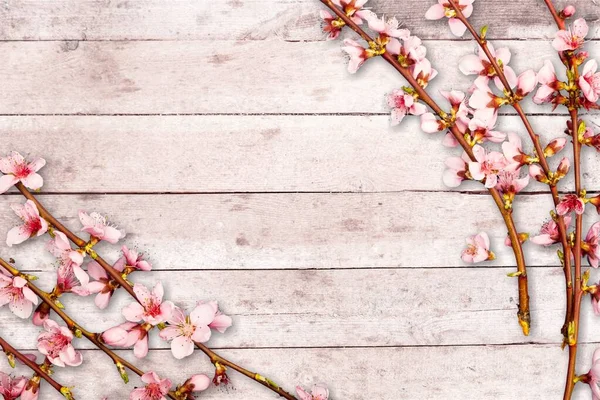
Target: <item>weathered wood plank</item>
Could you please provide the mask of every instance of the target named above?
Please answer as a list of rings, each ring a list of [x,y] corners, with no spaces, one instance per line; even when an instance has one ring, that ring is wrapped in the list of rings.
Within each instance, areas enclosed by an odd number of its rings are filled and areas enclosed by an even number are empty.
[[[389,346],[470,345],[489,344],[560,343],[562,339],[560,332],[564,319],[564,278],[561,268],[532,268],[529,272],[533,326],[530,337],[523,336],[516,321],[517,288],[514,280],[505,276],[512,268],[447,269],[290,271],[197,271],[157,272],[134,275],[133,280],[151,286],[160,279],[164,284],[168,298],[189,309],[199,300],[218,299],[223,310],[234,318],[234,327],[224,335],[214,334],[210,346],[222,348]],[[92,298],[83,299],[75,296],[65,296],[62,301],[83,326],[93,331],[103,331],[124,321],[119,312],[132,298],[121,292],[113,298],[109,310],[97,310]],[[29,327],[30,323],[17,318],[5,308],[0,311],[0,325],[20,334],[12,339],[16,346],[27,348],[35,346],[38,330]],[[594,316],[589,299],[583,303],[581,342],[597,342],[600,318]],[[49,291],[55,278],[52,273],[42,273],[38,284]],[[168,344],[159,339],[155,332],[150,345],[154,348],[168,348]],[[90,348],[89,344],[81,340],[81,347]]]
[[[298,383],[311,386],[315,381],[330,384],[332,398],[350,400],[402,398],[407,400],[460,398],[479,399],[548,399],[550,394],[555,398],[562,392],[567,361],[567,352],[561,351],[559,346],[496,346],[462,347],[351,349],[304,349],[226,350],[223,354],[272,378],[290,391]],[[54,377],[74,386],[79,399],[98,399],[106,395],[110,399],[125,399],[139,381],[133,377],[130,385],[123,385],[115,368],[107,357],[96,351],[84,351],[84,364],[76,369],[58,369]],[[193,373],[206,373],[212,376],[213,369],[203,355],[177,362],[162,350],[151,353],[144,361],[135,363],[146,370],[153,369],[179,384]],[[276,399],[274,395],[261,386],[231,372],[233,386],[230,390],[214,388],[202,393],[202,399],[242,400],[253,399]],[[596,346],[583,344],[580,348],[581,372],[589,369],[592,354]],[[581,400],[590,398],[589,390],[583,385],[578,385],[574,399]],[[42,399],[59,400],[63,398],[44,385]],[[6,358],[1,357],[0,368],[7,370]],[[103,377],[104,386],[98,385],[98,376]],[[17,372],[26,373],[21,366]]]
[[[346,61],[338,43],[312,42],[314,43],[270,41],[160,42],[81,42],[77,48],[66,47],[60,42],[0,42],[0,52],[10,55],[0,66],[0,83],[4,94],[0,100],[0,114],[145,114],[178,113],[193,114],[218,113],[388,113],[384,95],[404,84],[398,74],[381,59],[372,60],[355,76],[346,72]],[[457,67],[460,58],[474,49],[473,43],[458,42],[449,47],[447,41],[429,43],[430,58],[440,73],[429,88],[439,100],[438,88],[467,89],[472,83],[472,77],[462,76]],[[509,45],[515,55],[513,64],[518,72],[528,68],[540,69],[545,59],[558,60],[548,41],[519,41],[515,42],[497,42],[497,46]],[[549,108],[528,104],[526,108],[533,112],[549,112]],[[588,47],[592,54],[599,54],[600,42],[591,42]]]
[[[429,135],[419,132],[418,118],[407,119],[400,128],[390,127],[386,116],[143,116],[98,117],[94,116],[50,116],[46,117],[0,117],[0,135],[2,139],[2,150],[14,149],[32,156],[43,156],[49,164],[39,172],[45,177],[44,191],[57,193],[64,192],[214,192],[382,192],[412,190],[449,190],[442,182],[445,159],[460,152],[441,146],[442,135]],[[564,117],[537,116],[530,119],[542,136],[543,144],[556,137],[564,137]],[[521,121],[515,116],[502,117],[499,127],[506,132],[519,132],[528,143]],[[584,171],[600,163],[600,154],[592,150],[584,151]],[[585,177],[585,185],[590,190],[600,190],[600,175],[588,173]],[[546,186],[533,181],[527,191],[547,190]],[[464,184],[459,190],[483,190],[480,184]],[[571,176],[562,182],[563,188],[571,188],[572,180]],[[591,117],[590,122],[600,125],[600,117]],[[48,146],[59,135],[60,145]]]
[[[390,193],[386,194],[331,194],[203,195],[114,195],[43,196],[42,200],[53,214],[74,229],[80,229],[76,210],[83,209],[102,211],[131,234],[125,242],[146,249],[161,269],[218,269],[402,267],[439,267],[464,265],[460,259],[465,237],[483,230],[488,232],[498,257],[491,265],[514,265],[513,251],[503,247],[506,229],[498,212],[489,196],[453,193]],[[537,233],[542,222],[549,217],[551,202],[549,196],[522,196],[516,205],[515,216],[519,230]],[[43,250],[43,241],[32,241],[5,251],[24,265],[39,266],[49,261]],[[2,236],[19,221],[9,208],[10,203],[23,200],[16,196],[0,196],[0,223]],[[529,265],[556,265],[555,251],[527,243]],[[592,222],[596,211],[590,209],[587,221]]]
[[[15,4],[8,2],[0,10],[0,18],[7,23],[0,28],[0,40],[194,40],[211,40],[220,39],[251,40],[275,38],[290,40],[323,40],[324,36],[319,29],[318,9],[323,8],[317,0],[256,0],[201,2],[189,0],[178,0],[167,3],[156,0],[147,0],[143,2],[62,0],[50,2],[38,0],[29,0]],[[490,25],[489,36],[495,38],[543,38],[554,34],[555,29],[550,16],[542,2],[535,0],[526,0],[512,3],[509,11],[501,0],[475,3],[475,10],[471,19],[475,26]],[[406,0],[400,2],[389,0],[372,0],[367,3],[377,13],[396,16],[416,34],[425,38],[454,38],[449,31],[446,24],[439,21],[426,21],[424,17],[426,10],[434,1]],[[571,3],[577,7],[579,14],[588,18],[592,21],[597,19],[600,12],[597,5],[588,0],[562,1],[555,2],[559,8]]]

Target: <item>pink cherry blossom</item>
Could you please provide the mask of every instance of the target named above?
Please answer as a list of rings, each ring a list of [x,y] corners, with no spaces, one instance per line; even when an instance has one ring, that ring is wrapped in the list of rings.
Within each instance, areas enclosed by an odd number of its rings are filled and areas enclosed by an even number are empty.
[[[297,386],[296,389],[297,394],[300,400],[329,400],[329,391],[325,385],[321,384],[317,384],[312,387],[311,393],[309,393],[302,388],[301,386]]]
[[[97,239],[106,241],[112,244],[116,243],[126,235],[122,232],[115,227],[109,224],[106,218],[98,213],[94,212],[88,215],[85,211],[79,210],[79,219],[83,226],[81,231],[86,232]]]
[[[339,35],[342,29],[343,25],[340,24],[337,16],[333,16],[332,14],[325,10],[320,10],[320,17],[324,20],[325,24],[323,31],[328,34],[327,36],[327,40],[332,40],[336,39]]]
[[[141,380],[147,385],[143,387],[134,389],[131,393],[129,399],[132,400],[166,400],[165,394],[166,396],[171,389],[172,383],[169,379],[160,379],[158,375],[154,372],[149,372],[142,375]]]
[[[79,266],[71,262],[67,263],[61,263],[57,270],[57,287],[60,293],[74,293],[80,296],[86,296],[90,294],[90,292],[88,288],[89,278],[88,274]]]
[[[536,73],[532,70],[527,70],[519,75],[517,79],[517,88],[515,93],[519,98],[523,98],[533,91],[537,85],[537,77]]]
[[[185,400],[195,400],[196,397],[192,394],[195,392],[200,392],[205,390],[209,387],[211,382],[210,378],[206,375],[202,374],[196,374],[186,380],[184,384],[177,388],[177,392],[181,394]]]
[[[29,318],[32,312],[34,304],[38,305],[38,299],[34,292],[27,286],[27,282],[24,278],[8,276],[0,273],[0,307],[8,304],[11,311],[17,316],[24,319]]]
[[[525,188],[529,183],[529,175],[525,175],[524,177],[520,177],[519,171],[508,171],[504,170],[499,172],[498,177],[498,181],[496,185],[496,189],[507,199],[511,201],[514,199],[514,195],[517,194]]]
[[[88,283],[87,288],[90,293],[97,293],[95,299],[95,303],[98,308],[103,309],[107,307],[115,289],[119,287],[118,285],[96,261],[91,261],[87,267],[87,273],[95,280]],[[117,268],[117,264],[115,264],[115,269],[122,273],[122,268],[121,270]]]
[[[459,63],[459,68],[464,75],[479,75],[478,82],[483,85],[488,85],[489,80],[493,79],[499,90],[504,90],[505,88],[497,74],[493,66],[489,61],[485,52],[479,47],[479,55],[470,54],[462,58]],[[511,59],[511,54],[509,49],[505,47],[495,50],[492,44],[488,43],[488,48],[498,64],[502,66],[503,72],[512,88],[517,84],[517,77],[513,69],[508,65]]]
[[[426,88],[431,80],[437,76],[438,72],[437,70],[433,69],[430,60],[424,59],[414,65],[412,70],[412,74],[422,88]]]
[[[138,251],[129,249],[124,245],[122,249],[123,256],[114,264],[114,268],[120,271],[125,271],[126,269],[144,271],[151,271],[151,264],[147,261],[143,260],[143,254],[139,253]]]
[[[598,68],[598,63],[594,60],[590,60],[585,64],[581,75],[578,81],[579,86],[587,100],[593,103],[597,102],[600,96],[600,72],[596,72]]]
[[[38,349],[42,354],[46,356],[51,363],[59,367],[72,366],[80,366],[83,360],[81,353],[75,350],[72,344],[73,334],[66,326],[59,326],[54,320],[46,319],[43,324],[45,331],[38,336]]]
[[[18,399],[21,395],[28,380],[24,377],[18,377],[20,378],[13,377],[0,371],[0,395],[2,395],[4,400],[13,400]]]
[[[600,348],[594,351],[592,362],[592,366],[586,377],[585,382],[589,384],[592,391],[593,396],[593,400],[599,400],[600,398]]]
[[[454,90],[452,91],[445,91],[441,90],[440,93],[451,105],[451,112],[455,120],[456,125],[461,133],[465,133],[469,123],[470,122],[469,115],[471,111],[466,104],[466,96],[464,92]],[[454,146],[448,146],[451,147],[456,147]]]
[[[503,142],[506,138],[506,134],[498,131],[494,130],[497,120],[497,113],[494,109],[488,108],[484,108],[475,111],[472,118],[468,124],[472,139],[477,143],[488,141],[499,143]]]
[[[186,316],[183,310],[178,307],[174,307],[172,315],[168,322],[169,325],[160,332],[160,337],[164,340],[171,341],[171,349],[175,358],[180,359],[184,358],[192,354],[194,349],[194,342],[205,343],[211,338],[211,328],[218,329],[222,334],[231,324],[231,318],[219,312],[217,303],[213,302],[208,303],[199,303],[189,316]]]
[[[472,108],[476,109],[486,109],[484,108],[498,109],[503,103],[503,99],[497,96],[492,92],[487,83],[480,81],[476,80],[475,82],[474,89],[469,100],[469,104]]]
[[[17,183],[20,182],[26,187],[32,190],[37,190],[41,188],[43,184],[43,178],[37,173],[46,163],[45,159],[39,158],[29,163],[28,164],[21,154],[15,151],[11,151],[6,157],[0,158],[0,171],[6,175],[0,176],[0,194],[5,193],[11,187]]]
[[[366,50],[362,45],[355,41],[351,39],[345,39],[344,42],[345,46],[341,48],[349,55],[350,59],[348,66],[348,71],[351,73],[356,73],[358,70],[364,63],[369,56]]]
[[[549,246],[561,242],[561,237],[559,231],[557,222],[551,219],[543,224],[541,229],[539,235],[531,237],[530,241],[536,244],[545,246]],[[564,222],[567,230],[571,222],[571,217],[567,215],[564,218]]]
[[[106,344],[117,347],[128,348],[133,346],[134,354],[137,358],[144,358],[148,353],[148,335],[147,326],[131,322],[126,322],[107,330],[102,335],[102,339]]]
[[[406,94],[402,89],[397,89],[387,96],[388,105],[392,108],[391,114],[392,126],[398,125],[407,114],[416,115],[421,115],[426,112],[427,109],[425,105],[416,101],[412,95]]]
[[[474,180],[481,180],[485,179],[485,187],[492,188],[496,186],[498,179],[498,173],[504,169],[508,164],[506,159],[501,153],[493,151],[487,152],[481,145],[474,145],[473,151],[476,161],[469,162],[469,170],[471,175]]]
[[[501,144],[503,152],[508,164],[505,169],[514,171],[518,169],[522,166],[527,163],[529,157],[522,149],[522,143],[520,137],[514,133],[510,132],[512,133],[508,133],[508,141]]]
[[[560,83],[557,78],[553,64],[548,60],[544,60],[544,66],[540,70],[537,75],[540,86],[532,100],[537,104],[541,104],[551,102],[554,96],[554,94],[559,88]]]
[[[471,161],[467,154],[463,152],[462,157],[451,157],[447,159],[445,163],[447,168],[444,172],[443,177],[443,181],[446,186],[451,187],[457,187],[465,180],[470,179],[467,175],[468,167],[468,163]]]
[[[583,214],[585,208],[585,204],[583,200],[578,196],[574,194],[566,194],[557,206],[556,210],[559,215],[565,215],[570,213],[574,211],[579,215]]]
[[[172,302],[168,301],[163,301],[164,290],[161,282],[156,284],[151,292],[143,285],[135,283],[133,289],[140,303],[135,302],[123,308],[122,312],[126,319],[131,322],[138,322],[142,320],[147,323],[154,325],[167,321],[171,316],[174,306]]]
[[[556,51],[571,51],[576,50],[582,46],[589,31],[587,23],[583,18],[575,20],[572,26],[569,30],[561,30],[556,33],[556,36],[552,44]]]
[[[440,120],[432,113],[425,113],[421,115],[421,128],[423,132],[429,133],[433,133],[441,131],[446,128],[444,121]]]
[[[397,57],[401,64],[407,67],[414,68],[414,65],[424,60],[426,56],[427,50],[422,44],[421,39],[416,36],[409,36],[402,39],[402,44],[397,38],[389,38],[388,42],[386,45],[386,52]]]
[[[342,8],[346,15],[352,19],[352,21],[359,25],[363,23],[361,22],[369,16],[368,11],[362,9],[364,5],[369,0],[332,0],[332,3],[341,8]]]
[[[456,16],[456,12],[447,0],[438,0],[438,4],[431,6],[424,17],[429,20],[438,20],[445,17],[449,18],[449,23],[450,29],[455,36],[461,37],[466,32],[466,27]],[[462,13],[466,18],[470,17],[473,11],[473,4],[474,0],[457,0],[456,2]]]
[[[384,16],[380,18],[374,13],[369,11],[364,14],[364,17],[367,22],[370,29],[378,33],[381,38],[397,38],[404,39],[410,37],[410,31],[407,29],[399,29],[399,21],[395,18],[391,18],[386,20]]]
[[[582,246],[583,254],[586,255],[589,263],[593,268],[598,268],[600,255],[600,248],[599,244],[600,238],[600,222],[595,222],[590,228],[584,242]]]
[[[478,234],[471,236],[466,239],[467,247],[462,253],[461,257],[464,262],[471,263],[477,263],[489,260],[493,260],[495,257],[493,253],[489,250],[490,246],[490,242],[487,233],[482,232]]]
[[[48,228],[48,224],[39,214],[37,207],[33,201],[27,200],[25,204],[12,204],[11,207],[17,215],[23,221],[23,225],[12,228],[7,235],[7,245],[11,247],[16,244],[19,244],[34,236],[40,236],[47,232]]]
[[[553,140],[548,144],[544,150],[544,156],[549,157],[553,156],[563,150],[567,143],[567,139],[565,138],[558,138]]]
[[[54,231],[54,237],[48,243],[46,247],[48,251],[58,259],[63,264],[71,263],[78,266],[82,265],[84,259],[84,255],[80,252],[76,250],[72,249],[69,240],[64,233],[58,231]]]
[[[27,383],[21,395],[20,399],[23,400],[36,400],[39,398],[40,388],[38,380],[30,379]]]

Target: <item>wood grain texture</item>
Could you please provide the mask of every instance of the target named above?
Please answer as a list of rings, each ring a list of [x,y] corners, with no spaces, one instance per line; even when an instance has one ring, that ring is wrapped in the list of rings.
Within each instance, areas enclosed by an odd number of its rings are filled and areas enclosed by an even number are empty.
[[[332,388],[332,398],[348,400],[381,399],[399,398],[405,400],[462,398],[467,392],[470,399],[525,399],[530,400],[556,398],[562,388],[567,354],[554,345],[534,345],[530,346],[484,346],[468,347],[321,349],[277,349],[227,350],[222,353],[280,382],[296,382],[310,386],[315,381],[342,382],[346,383]],[[74,378],[72,369],[59,369],[54,377],[76,385],[75,392],[84,395],[77,398],[95,400],[107,395],[109,399],[124,399],[139,381],[133,378],[128,386],[122,384],[116,370],[109,359],[95,351],[83,351],[85,362],[78,370],[80,378]],[[144,369],[155,368],[161,376],[166,376],[179,383],[192,373],[213,373],[206,358],[200,355],[178,362],[164,351],[152,351],[148,358],[139,363],[129,351],[124,355]],[[213,387],[202,394],[202,399],[219,400],[277,399],[273,394],[232,372],[233,387],[228,390]],[[581,357],[590,360],[595,346],[581,345]],[[576,399],[589,399],[588,391],[581,385],[576,392]],[[45,388],[42,399],[61,400],[59,396]],[[98,376],[111,383],[98,388]],[[6,369],[6,361],[2,356],[0,367]],[[292,389],[292,385],[285,383],[285,388]],[[581,364],[589,368],[588,362]],[[529,381],[523,377],[533,377]]]
[[[43,155],[49,165],[40,172],[45,179],[44,192],[61,193],[118,192],[182,192],[186,193],[243,192],[366,192],[439,191],[450,190],[441,182],[446,157],[461,155],[459,150],[441,146],[442,134],[430,135],[419,132],[419,118],[407,118],[400,127],[390,127],[389,117],[383,116],[128,116],[109,117],[87,116],[48,116],[44,117],[0,117],[0,134],[6,147],[35,157]],[[564,117],[537,116],[530,120],[540,133],[542,144],[564,135]],[[501,119],[498,126],[501,131],[519,133],[527,151],[532,151],[519,117],[507,116]],[[586,170],[600,162],[600,153],[587,149],[583,153],[583,163]],[[600,190],[600,175],[587,172],[583,177],[589,191]],[[461,185],[459,191],[482,191],[482,184],[471,182]],[[546,191],[547,187],[534,181],[526,190],[532,192]],[[61,136],[60,145],[47,147],[56,135]],[[592,126],[600,124],[600,118],[595,116],[587,120]],[[571,176],[563,180],[563,187],[570,187],[573,180]],[[571,153],[569,144],[563,154]],[[554,168],[560,157],[551,162]]]
[[[8,22],[0,28],[0,40],[228,40],[258,40],[274,38],[288,40],[324,40],[319,28],[318,10],[323,7],[315,0],[239,0],[206,2],[190,0],[176,0],[166,3],[156,0],[133,1],[119,0],[100,1],[84,0],[64,0],[49,2],[41,0],[30,0],[17,3],[7,2],[0,10],[0,18]],[[489,38],[544,38],[554,34],[555,30],[550,17],[542,2],[537,0],[526,0],[511,3],[509,9],[502,0],[492,0],[475,4],[472,20],[475,26],[490,25]],[[404,25],[423,38],[444,39],[454,39],[444,21],[425,21],[424,16],[431,2],[419,0],[370,0],[367,5],[378,13],[397,17]],[[581,14],[592,20],[599,18],[600,8],[590,0],[560,1],[555,2],[558,8],[572,3]]]
[[[192,114],[223,113],[227,114],[266,113],[389,113],[384,96],[405,83],[383,59],[370,60],[355,76],[346,71],[347,62],[338,42],[290,42],[271,40],[267,41],[217,41],[201,42],[173,41],[81,42],[77,48],[66,48],[62,42],[0,42],[0,52],[11,54],[0,66],[0,81],[4,94],[0,100],[0,114]],[[448,82],[452,82],[452,89],[466,90],[472,85],[473,77],[460,74],[457,68],[460,58],[476,49],[473,43],[437,41],[428,43],[428,57],[439,71],[439,75],[428,88],[439,101],[438,89],[450,89]],[[546,59],[559,63],[550,41],[495,42],[496,47],[508,45],[516,55],[510,63],[518,73],[530,68],[538,70]],[[529,100],[526,104],[526,111],[548,113],[551,108],[532,105]],[[590,42],[588,47],[591,55],[599,53],[600,42]]]
[[[146,250],[161,269],[249,269],[415,267],[457,267],[466,265],[459,259],[465,237],[483,231],[488,232],[498,259],[486,265],[499,266],[515,265],[512,250],[503,246],[506,228],[489,195],[408,192],[381,194],[330,194],[176,195],[113,195],[42,196],[42,200],[50,211],[72,229],[81,229],[76,210],[99,211],[109,216],[113,222],[129,233],[124,243]],[[515,204],[519,231],[537,233],[542,223],[549,218],[551,199],[547,195],[524,196]],[[51,260],[43,249],[44,240],[30,242],[6,250],[6,257],[12,257],[30,268],[42,268]],[[557,265],[555,250],[526,243],[528,265],[535,266]],[[8,206],[21,199],[15,196],[1,196],[0,201],[0,226],[4,227],[2,234],[20,221]],[[596,212],[589,208],[590,224]],[[112,252],[116,255],[118,248],[114,247]]]
[[[234,319],[234,326],[224,335],[215,332],[208,344],[215,348],[336,347],[432,346],[541,343],[558,345],[561,341],[560,328],[563,322],[564,278],[560,268],[531,268],[529,274],[532,303],[532,318],[535,322],[531,337],[524,337],[515,321],[518,297],[513,279],[505,276],[514,269],[481,267],[462,269],[395,269],[303,271],[178,271],[176,280],[172,271],[137,274],[131,278],[150,287],[160,280],[164,283],[167,297],[183,307],[191,308],[199,300],[219,299],[220,307]],[[97,310],[92,297],[84,299],[68,295],[61,300],[83,326],[103,331],[124,321],[119,311],[132,301],[123,291],[112,299],[110,307],[105,311]],[[0,314],[0,326],[12,326],[21,333],[12,339],[14,345],[23,348],[35,347],[38,330],[28,328],[29,323],[4,312]],[[585,300],[583,310],[581,342],[596,342],[600,319],[593,315],[590,300]],[[167,343],[159,339],[157,333],[152,332],[151,348],[170,348]],[[39,282],[48,291],[52,278],[50,273],[41,273]],[[91,348],[87,341],[79,341],[82,348]]]

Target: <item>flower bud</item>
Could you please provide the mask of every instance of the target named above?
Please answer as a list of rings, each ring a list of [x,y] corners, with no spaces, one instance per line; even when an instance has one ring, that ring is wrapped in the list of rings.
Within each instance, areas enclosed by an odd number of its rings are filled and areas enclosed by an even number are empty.
[[[575,7],[571,5],[570,5],[566,7],[561,11],[561,13],[563,18],[568,18],[574,15],[576,11]]]
[[[183,399],[187,400],[191,400],[195,398],[192,394],[194,392],[198,392],[206,390],[210,385],[211,381],[209,377],[203,374],[197,374],[189,378],[184,384],[177,388],[176,394]]]
[[[25,400],[37,400],[39,396],[39,389],[40,379],[38,376],[34,376],[33,378],[29,380],[24,389],[21,395],[20,399]]]
[[[561,160],[556,173],[556,180],[561,179],[568,174],[568,172],[570,168],[570,162],[569,158],[566,157]]]
[[[600,195],[597,196],[592,198],[591,198],[588,200],[591,204],[595,206],[598,213],[599,215],[600,213]]]
[[[549,144],[548,144],[544,150],[544,154],[546,157],[550,157],[561,151],[565,146],[567,142],[566,138],[560,138],[552,140]]]
[[[37,326],[42,326],[44,322],[48,317],[50,312],[50,308],[48,304],[44,302],[42,302],[36,309],[33,315],[32,323]]]
[[[7,352],[5,353],[9,364],[11,368],[15,368],[16,365],[15,358],[14,354],[9,352]]]
[[[547,176],[542,169],[538,164],[531,164],[529,168],[529,175],[538,181],[546,184],[550,182]]]
[[[123,364],[119,362],[118,361],[115,365],[117,368],[120,375],[124,382],[125,383],[127,384],[129,381],[128,375]]]
[[[214,362],[215,370],[215,375],[213,379],[213,383],[217,386],[221,384],[226,385],[230,382],[226,373],[226,367],[218,362]]]

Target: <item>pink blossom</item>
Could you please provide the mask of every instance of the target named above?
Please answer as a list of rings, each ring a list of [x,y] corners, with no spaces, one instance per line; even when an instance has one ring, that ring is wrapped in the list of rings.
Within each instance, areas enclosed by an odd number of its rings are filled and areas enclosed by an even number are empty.
[[[533,91],[537,85],[537,77],[536,73],[532,70],[527,70],[519,75],[517,79],[517,88],[515,93],[519,98],[523,98]]]
[[[352,21],[359,25],[363,23],[361,22],[369,16],[368,11],[362,9],[364,5],[369,0],[332,0],[332,3],[341,8],[342,8],[346,15],[352,19]]]
[[[444,121],[440,120],[432,113],[425,113],[421,115],[421,128],[424,132],[429,133],[433,133],[441,131],[446,128]]]
[[[166,400],[165,394],[166,396],[171,389],[172,383],[169,379],[160,379],[158,375],[154,372],[149,372],[142,375],[141,380],[147,385],[143,387],[134,389],[130,395],[130,400]]]
[[[348,66],[348,71],[351,73],[356,73],[359,68],[363,65],[366,59],[370,57],[366,50],[362,45],[355,41],[351,39],[345,39],[344,42],[345,46],[341,48],[349,55],[350,59]]]
[[[464,133],[470,121],[469,116],[471,110],[467,106],[465,100],[466,100],[466,96],[464,92],[454,90],[452,91],[445,91],[441,90],[440,93],[451,105],[451,112],[455,120],[456,125],[461,132]]]
[[[163,301],[164,290],[160,282],[156,284],[151,292],[143,285],[136,283],[133,288],[139,302],[135,302],[123,308],[122,312],[126,319],[131,322],[138,322],[142,320],[147,323],[154,325],[167,321],[171,316],[174,306],[172,302],[168,301]]]
[[[457,187],[465,180],[470,179],[467,175],[468,167],[468,163],[471,161],[467,154],[463,152],[462,157],[451,157],[447,159],[445,163],[447,168],[444,172],[443,177],[443,181],[446,186],[451,187]]]
[[[88,274],[79,266],[69,262],[70,263],[61,263],[57,270],[57,287],[60,293],[74,293],[80,296],[86,296],[90,294],[90,292],[88,288],[89,278]]]
[[[72,366],[80,366],[83,360],[81,353],[75,350],[72,344],[73,334],[66,326],[59,326],[54,320],[46,319],[43,325],[46,331],[41,333],[38,337],[38,349],[42,354],[46,356],[51,363],[59,367]]]
[[[47,232],[48,228],[48,224],[39,214],[37,207],[33,201],[27,200],[25,204],[12,204],[11,207],[17,215],[23,221],[23,225],[12,228],[7,235],[7,245],[11,247],[16,244],[19,244],[34,236],[40,236]]]
[[[599,400],[600,398],[600,349],[598,349],[594,352],[592,362],[592,366],[586,377],[587,378],[585,382],[589,384],[592,391],[593,396],[593,400]]]
[[[87,267],[87,273],[95,280],[88,283],[87,288],[90,293],[97,293],[95,299],[95,303],[98,308],[103,309],[107,307],[113,293],[114,293],[115,289],[119,287],[117,283],[111,279],[105,270],[95,261],[91,261]],[[115,263],[115,269],[120,272],[123,270],[118,269]]]
[[[493,79],[499,90],[504,90],[505,88],[492,65],[487,57],[486,53],[479,47],[479,55],[471,54],[463,57],[459,63],[459,68],[464,75],[479,75],[478,80],[480,84],[487,85],[489,80]],[[496,51],[491,43],[488,43],[488,48],[498,64],[502,66],[503,72],[512,88],[517,84],[517,77],[513,69],[508,65],[511,59],[511,54],[509,49],[505,47],[500,48]]]
[[[210,385],[211,381],[209,377],[203,374],[196,374],[186,380],[186,382],[177,389],[177,392],[182,395],[184,400],[195,400],[196,397],[192,394],[195,392],[200,392],[206,390]]]
[[[583,18],[575,20],[572,26],[569,30],[561,30],[556,33],[556,36],[552,44],[556,51],[571,51],[576,50],[583,45],[589,30],[587,23]]]
[[[566,194],[557,206],[556,210],[559,215],[565,215],[571,212],[575,211],[579,215],[583,214],[585,208],[585,204],[583,200],[578,196],[574,194]]]
[[[300,386],[297,386],[296,389],[297,394],[300,400],[329,400],[329,391],[325,385],[321,384],[317,384],[313,386],[310,394],[306,391]]]
[[[422,44],[421,39],[415,36],[409,36],[402,39],[402,44],[397,38],[389,38],[388,42],[386,45],[386,52],[397,57],[400,62],[403,66],[414,68],[414,65],[424,60],[427,52],[426,48]]]
[[[323,31],[328,34],[327,36],[327,40],[332,40],[336,39],[339,35],[342,29],[343,25],[340,24],[337,16],[333,16],[332,14],[325,10],[320,10],[320,17],[324,20],[325,24]]]
[[[38,305],[33,314],[32,321],[32,323],[36,326],[42,326],[44,321],[48,318],[51,310],[47,303],[42,302]]]
[[[502,142],[502,147],[503,153],[508,163],[505,169],[511,170],[515,171],[528,162],[528,155],[522,151],[522,143],[520,137],[514,133],[508,133],[508,141],[503,143]]]
[[[130,322],[126,322],[107,330],[102,335],[102,339],[106,344],[117,347],[128,348],[133,346],[134,354],[137,358],[144,358],[148,352],[148,335],[147,326],[142,325]]]
[[[471,236],[466,239],[467,247],[462,253],[462,261],[469,263],[477,263],[489,260],[493,260],[495,257],[494,253],[489,250],[490,246],[490,242],[487,233],[483,232],[479,234]]]
[[[594,60],[590,60],[585,64],[581,75],[578,81],[579,86],[587,100],[593,103],[597,102],[600,96],[600,72],[596,72],[598,68],[598,63]]]
[[[416,101],[412,95],[406,94],[402,89],[397,89],[387,96],[388,105],[392,108],[391,114],[392,126],[398,125],[407,114],[416,115],[422,115],[427,110],[425,105]]]
[[[531,237],[531,242],[539,245],[548,246],[552,245],[561,241],[561,237],[559,231],[557,222],[551,219],[543,224],[539,235]],[[566,226],[567,230],[571,222],[571,217],[567,215],[564,218],[565,228]]]
[[[38,381],[33,379],[29,379],[21,395],[20,399],[23,400],[37,400],[39,397],[39,391],[40,387]]]
[[[151,271],[151,264],[147,261],[143,260],[143,255],[137,251],[128,249],[127,246],[123,245],[122,250],[123,256],[114,264],[114,268],[120,271],[132,270],[147,271]]]
[[[549,102],[553,99],[553,95],[559,88],[560,83],[557,78],[553,64],[548,60],[544,60],[544,66],[540,70],[537,75],[540,86],[533,99],[536,104],[540,104]]]
[[[477,109],[486,109],[484,108],[498,109],[503,103],[504,105],[504,100],[493,93],[489,87],[488,84],[481,81],[476,80],[475,82],[474,89],[469,100],[469,104],[472,108]]]
[[[437,70],[433,69],[431,64],[429,60],[424,59],[419,62],[413,66],[412,73],[413,76],[417,81],[422,88],[426,88],[429,82],[437,76],[438,72]]]
[[[24,278],[7,276],[0,273],[0,307],[8,304],[11,311],[17,316],[24,319],[29,318],[32,312],[34,304],[38,305],[38,299],[34,292],[27,286],[27,282]]]
[[[395,18],[391,18],[386,20],[384,16],[378,18],[376,14],[372,12],[368,12],[364,14],[364,17],[367,22],[370,29],[378,33],[381,38],[397,38],[404,39],[410,37],[410,31],[407,29],[399,29],[399,21]]]
[[[600,222],[595,222],[590,228],[584,242],[582,246],[583,254],[586,255],[589,263],[593,268],[598,268],[600,255],[600,248],[599,244],[600,238],[599,236],[600,232]]]
[[[567,139],[565,138],[558,138],[553,140],[548,144],[544,150],[544,156],[549,157],[553,156],[563,150],[567,143]]]
[[[49,252],[53,255],[58,258],[61,264],[71,263],[75,265],[80,266],[83,262],[84,257],[82,253],[73,249],[72,248],[68,239],[65,234],[59,231],[54,231],[54,238],[49,241],[46,247]]]
[[[164,340],[171,341],[171,349],[175,358],[180,359],[184,358],[192,354],[194,349],[194,342],[205,343],[211,338],[211,327],[218,330],[223,333],[231,324],[231,318],[219,312],[217,302],[199,303],[189,316],[186,316],[183,310],[178,307],[174,307],[171,317],[168,321],[169,325],[160,332],[160,337]]]
[[[469,162],[469,170],[473,179],[482,181],[481,180],[485,179],[485,187],[490,188],[495,187],[498,181],[498,173],[504,169],[507,165],[507,160],[501,153],[493,151],[487,152],[481,145],[474,145],[473,151],[476,161]]]
[[[23,156],[19,153],[15,151],[11,151],[6,157],[0,158],[0,171],[6,175],[0,176],[0,194],[5,193],[11,187],[17,183],[20,182],[26,187],[32,190],[37,190],[41,188],[43,184],[43,179],[37,172],[45,165],[46,161],[41,158],[36,159],[28,164]]]
[[[445,17],[449,18],[449,23],[450,29],[455,36],[461,37],[466,32],[466,27],[456,16],[458,15],[447,0],[438,0],[438,4],[431,6],[426,13],[425,18],[429,20],[437,20]],[[474,0],[457,0],[456,2],[462,13],[466,18],[470,17],[473,11],[473,4]]]
[[[498,181],[496,185],[496,189],[508,200],[512,201],[514,199],[514,195],[518,193],[524,189],[529,183],[529,175],[525,175],[524,177],[520,177],[519,171],[508,171],[504,170],[499,172],[498,177]]]
[[[86,212],[79,210],[79,217],[83,227],[81,231],[86,232],[97,239],[106,241],[112,244],[116,243],[126,235],[122,232],[115,227],[109,224],[106,218],[98,213],[94,212],[88,215]]]
[[[18,398],[22,393],[28,380],[24,377],[14,378],[9,375],[4,373],[0,371],[0,395],[2,395],[4,400],[14,400]]]
[[[506,138],[506,134],[498,131],[492,130],[495,128],[497,120],[497,113],[494,109],[488,108],[484,108],[475,111],[472,118],[467,124],[474,142],[479,143],[487,141],[498,143],[503,142]]]

